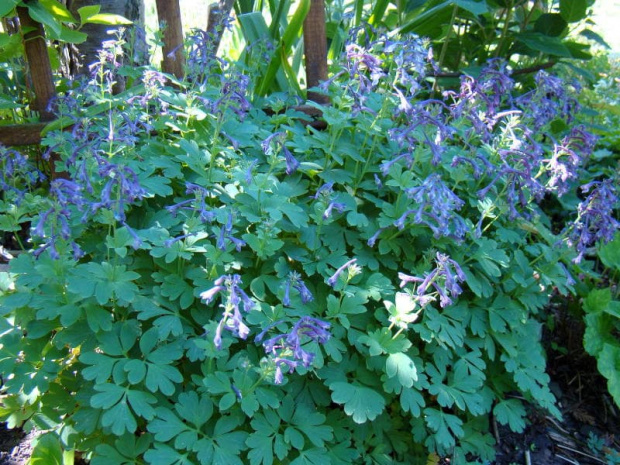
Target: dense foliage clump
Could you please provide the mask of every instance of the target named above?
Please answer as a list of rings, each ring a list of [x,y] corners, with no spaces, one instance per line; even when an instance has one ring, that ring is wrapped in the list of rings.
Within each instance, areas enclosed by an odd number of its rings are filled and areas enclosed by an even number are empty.
[[[490,61],[478,76],[462,76],[460,88],[442,93],[429,87],[426,75],[434,64],[425,43],[416,37],[382,37],[366,43],[355,32],[338,71],[322,88],[333,104],[319,107],[327,128],[317,130],[285,95],[253,100],[252,78],[217,58],[190,69],[187,81],[168,87],[166,77],[151,69],[120,68],[113,43],[93,71],[92,80],[55,102],[64,131],[50,131],[45,140],[49,155],[59,159],[47,196],[42,193],[42,175],[16,151],[1,149],[2,163],[16,175],[4,178],[3,219],[16,231],[30,223],[30,250],[13,259],[0,299],[4,311],[0,371],[5,374],[3,418],[52,432],[64,448],[86,451],[94,465],[128,463],[180,464],[185,463],[425,463],[430,453],[452,457],[456,464],[493,458],[494,439],[489,433],[489,413],[516,432],[525,428],[524,399],[559,416],[549,384],[540,332],[551,296],[573,292],[580,273],[589,273],[591,248],[611,240],[617,228],[615,180],[597,176],[578,189],[596,139],[573,119],[578,105],[572,87],[544,70],[530,90],[515,82],[505,61]],[[129,79],[128,91],[116,96],[111,91],[119,72]]]

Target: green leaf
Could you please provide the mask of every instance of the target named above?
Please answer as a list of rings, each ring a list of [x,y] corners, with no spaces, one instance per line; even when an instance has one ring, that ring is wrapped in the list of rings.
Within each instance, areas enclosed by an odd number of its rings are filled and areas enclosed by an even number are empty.
[[[566,58],[571,57],[571,53],[562,42],[558,38],[546,36],[546,35],[538,33],[523,33],[515,35],[516,39],[525,45],[531,50],[535,52],[542,52],[551,56],[564,57]]]
[[[598,357],[597,366],[600,373],[608,379],[608,389],[614,400],[617,406],[620,406],[620,347],[616,344],[605,343]]]
[[[420,392],[413,388],[408,389],[403,389],[400,395],[400,400],[401,406],[404,412],[409,412],[415,417],[419,417],[421,413],[421,408],[425,408],[425,402],[424,398]]]
[[[370,275],[364,286],[363,294],[368,298],[378,301],[388,294],[393,294],[394,287],[389,278],[380,273],[374,273]]]
[[[609,307],[612,301],[611,288],[605,288],[603,289],[593,289],[584,300],[584,309],[586,313],[595,314],[603,312]]]
[[[126,432],[131,433],[135,432],[137,428],[137,423],[128,406],[126,399],[122,399],[121,401],[110,409],[104,412],[101,418],[101,424],[105,427],[111,427],[111,430],[115,435],[120,436]]]
[[[534,30],[547,36],[557,37],[561,35],[565,31],[569,24],[564,20],[560,14],[554,13],[545,13],[540,16],[537,20],[534,25]]]
[[[400,385],[406,388],[412,387],[414,382],[418,380],[417,369],[412,359],[404,353],[393,353],[388,356],[386,362],[386,373],[390,378],[397,377]]]
[[[99,13],[88,17],[86,21],[83,21],[83,24],[89,23],[93,24],[97,24],[113,26],[120,25],[129,25],[133,24],[133,22],[122,16],[114,14],[103,13]]]
[[[183,419],[198,428],[199,428],[209,420],[213,413],[213,403],[207,396],[200,396],[194,391],[187,392],[179,394],[178,401],[175,407],[176,410]]]
[[[440,13],[451,8],[454,1],[445,1],[435,5],[434,2],[432,7],[415,16],[415,18],[407,23],[401,26],[399,31],[402,35],[413,31],[419,32],[419,28],[426,23],[431,22],[436,18],[440,18]]]
[[[2,2],[0,6],[0,17],[4,17],[8,15],[17,5],[20,1],[21,0],[7,0]]]
[[[152,176],[140,180],[140,186],[146,190],[150,194],[156,196],[165,197],[173,194],[173,190],[170,186],[170,179],[162,176]]]
[[[80,44],[86,41],[88,37],[88,35],[82,32],[71,29],[61,24],[60,32],[56,34],[56,31],[51,30],[49,36],[50,39],[57,40],[68,43],[76,44]]]
[[[302,30],[304,20],[310,8],[310,0],[301,0],[298,5],[290,21],[283,34],[279,43],[276,47],[267,67],[265,74],[257,83],[257,90],[256,91],[258,95],[265,95],[275,78],[277,73],[281,68],[283,59],[286,59],[295,38],[299,35]]]
[[[565,20],[570,23],[579,21],[585,18],[586,16],[588,4],[587,0],[560,0],[560,13],[562,17]]]
[[[60,19],[55,16],[44,7],[41,3],[37,2],[28,2],[26,5],[28,9],[29,14],[32,19],[50,28],[51,31],[58,35],[61,33],[62,23]]]
[[[620,233],[617,233],[613,240],[604,245],[598,247],[598,255],[605,266],[616,271],[620,271]]]
[[[176,274],[170,274],[165,277],[161,287],[162,295],[167,297],[172,301],[179,301],[179,305],[183,309],[189,308],[194,302],[194,288],[180,276]]]
[[[315,446],[320,447],[324,447],[326,441],[331,441],[333,437],[332,427],[324,424],[326,419],[324,415],[317,412],[310,411],[307,407],[301,405],[298,406],[292,419],[292,423],[295,424],[298,429],[306,435]]]
[[[434,439],[439,444],[446,450],[450,449],[456,444],[455,437],[461,437],[464,432],[462,426],[462,421],[457,417],[451,414],[432,408],[426,408],[424,411],[425,419],[428,426],[431,430],[435,432]]]
[[[274,461],[274,454],[273,450],[274,436],[269,435],[265,435],[261,432],[255,432],[250,435],[246,441],[246,445],[251,449],[248,453],[248,457],[251,465],[272,465]]]
[[[482,15],[488,12],[488,6],[486,0],[455,0],[455,4],[461,8],[475,15]]]
[[[331,397],[334,402],[340,404],[344,404],[344,409],[346,414],[352,417],[354,422],[360,424],[373,420],[385,409],[385,400],[380,394],[373,390],[359,385],[350,384],[346,382],[335,382],[329,386],[332,391]]]
[[[65,465],[63,458],[63,451],[58,437],[52,433],[47,433],[35,438],[34,445],[28,465]]]
[[[610,46],[604,39],[601,35],[589,29],[585,29],[580,32],[580,34],[589,40],[591,40],[606,48],[606,49],[610,49],[611,47]]]
[[[525,427],[525,422],[526,412],[521,401],[518,399],[506,399],[497,403],[493,410],[493,413],[498,422],[503,425],[508,425],[513,432],[517,432],[519,433],[523,431]]]
[[[127,390],[127,398],[130,406],[137,415],[146,419],[147,420],[152,420],[155,415],[155,411],[152,405],[156,403],[157,399],[151,394],[143,391],[135,390]]]
[[[385,353],[394,354],[407,351],[411,347],[411,343],[402,332],[398,336],[394,337],[391,331],[385,328],[375,330],[372,334],[360,336],[358,341],[368,346],[369,350],[371,356],[377,356]]]
[[[88,18],[99,13],[101,8],[101,5],[87,5],[89,6],[84,6],[78,9],[78,14],[80,18],[80,21],[83,25],[87,20]]]
[[[148,431],[154,434],[155,440],[163,442],[167,442],[169,441],[188,429],[188,426],[170,410],[164,407],[158,407],[156,410],[156,418],[148,423],[147,427]]]
[[[128,381],[132,384],[136,384],[141,382],[144,378],[146,376],[147,366],[145,362],[137,359],[133,359],[124,364],[124,369],[127,373],[128,377]]]
[[[154,448],[149,450],[145,453],[144,458],[149,464],[156,465],[194,465],[194,463],[188,459],[188,454],[183,454],[164,444],[159,443],[155,443]]]
[[[68,9],[62,3],[57,0],[38,0],[40,4],[56,18],[60,21],[67,23],[76,23],[75,19]]]
[[[95,408],[108,409],[119,402],[125,396],[125,388],[114,384],[107,383],[98,385],[96,385],[94,389],[99,392],[93,395],[90,400],[90,405]]]
[[[175,390],[175,383],[180,383],[183,381],[183,377],[177,368],[170,365],[160,365],[152,363],[149,363],[145,382],[147,389],[154,393],[158,391],[165,395],[169,396],[173,394]]]

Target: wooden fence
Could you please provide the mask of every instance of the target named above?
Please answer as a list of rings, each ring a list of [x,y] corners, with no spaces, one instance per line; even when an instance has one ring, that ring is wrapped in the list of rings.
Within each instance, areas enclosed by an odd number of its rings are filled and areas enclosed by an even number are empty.
[[[0,125],[0,144],[8,146],[38,145],[41,141],[41,132],[48,122],[52,121],[55,116],[48,110],[50,101],[54,98],[56,91],[53,80],[53,75],[48,53],[43,26],[32,19],[26,7],[18,7],[17,11],[22,28],[30,28],[29,32],[24,35],[24,47],[35,98],[30,106],[40,114],[40,123],[12,125]],[[325,13],[324,0],[311,0],[310,10],[304,22],[303,33],[305,57],[306,79],[308,89],[317,86],[320,81],[327,79],[327,46],[325,28]],[[179,0],[156,0],[157,15],[160,22],[165,22],[166,27],[163,33],[163,50],[162,71],[181,79],[184,73],[185,59],[183,47],[184,38],[180,11]],[[308,99],[325,103],[325,96],[309,91]],[[220,2],[220,6],[226,4],[229,12],[232,2],[224,0]]]

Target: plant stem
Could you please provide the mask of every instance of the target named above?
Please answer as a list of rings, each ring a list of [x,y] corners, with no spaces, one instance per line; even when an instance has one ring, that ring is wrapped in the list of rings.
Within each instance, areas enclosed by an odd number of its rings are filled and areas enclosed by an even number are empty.
[[[504,19],[504,23],[501,36],[497,47],[494,54],[495,57],[499,57],[503,50],[509,29],[510,21],[512,18],[513,3],[512,0],[506,10],[506,14]]]

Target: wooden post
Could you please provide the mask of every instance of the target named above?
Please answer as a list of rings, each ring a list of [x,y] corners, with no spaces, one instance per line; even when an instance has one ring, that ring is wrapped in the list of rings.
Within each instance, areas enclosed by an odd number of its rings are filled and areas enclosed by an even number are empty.
[[[169,73],[180,79],[184,76],[185,55],[183,46],[184,42],[179,0],[156,0],[156,4],[159,21],[165,23],[163,35],[163,55],[162,68],[163,72]]]
[[[32,106],[40,115],[42,121],[51,121],[54,117],[52,112],[48,110],[49,103],[56,94],[43,26],[31,18],[27,7],[17,7],[17,11],[22,29],[22,30],[31,29],[23,35],[25,52],[36,98]]]
[[[325,23],[325,11],[324,0],[311,0],[311,4],[310,9],[304,21],[303,31],[305,58],[307,88],[315,87],[322,81],[326,80],[328,75],[327,58],[327,43]],[[308,99],[322,104],[329,103],[328,97],[320,93],[308,91]]]

